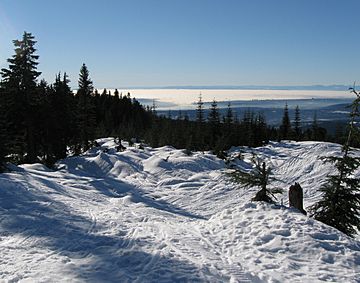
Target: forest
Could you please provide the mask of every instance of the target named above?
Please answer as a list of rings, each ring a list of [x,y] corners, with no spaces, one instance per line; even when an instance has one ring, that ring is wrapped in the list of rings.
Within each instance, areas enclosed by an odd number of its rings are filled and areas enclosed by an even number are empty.
[[[269,127],[262,113],[255,113],[249,109],[240,116],[234,114],[229,103],[225,115],[221,116],[216,101],[213,101],[206,118],[201,94],[198,99],[195,120],[191,120],[185,115],[180,114],[176,119],[156,114],[156,107],[143,106],[129,93],[123,94],[116,90],[112,93],[105,89],[100,93],[93,85],[88,68],[84,63],[80,69],[77,91],[72,90],[69,85],[70,81],[66,73],[56,75],[55,81],[50,84],[44,80],[37,81],[42,72],[38,72],[39,56],[36,52],[34,35],[25,31],[20,40],[14,40],[15,53],[8,61],[8,68],[1,69],[0,94],[0,161],[4,169],[4,162],[11,162],[16,164],[41,162],[50,167],[58,160],[70,155],[77,155],[96,145],[95,138],[112,136],[120,140],[137,140],[155,147],[166,145],[171,145],[177,148],[185,148],[190,152],[194,150],[211,150],[220,157],[224,156],[226,150],[233,146],[243,145],[255,147],[265,144],[270,140],[309,140],[342,142],[344,138],[342,130],[336,137],[327,136],[325,128],[319,127],[315,117],[311,127],[302,130],[300,107],[295,108],[295,117],[290,118],[286,104],[280,127]]]

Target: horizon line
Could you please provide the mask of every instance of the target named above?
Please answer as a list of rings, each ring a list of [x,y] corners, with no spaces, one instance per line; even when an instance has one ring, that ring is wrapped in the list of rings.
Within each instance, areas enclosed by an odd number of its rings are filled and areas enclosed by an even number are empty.
[[[107,87],[101,88],[95,87],[96,90],[105,89],[109,90],[114,89],[122,90],[141,89],[147,89],[151,90],[156,89],[174,89],[197,90],[320,90],[347,91],[352,85],[336,84],[327,85],[317,84],[313,84],[311,85],[250,85],[187,85],[149,86],[131,86],[111,87]]]

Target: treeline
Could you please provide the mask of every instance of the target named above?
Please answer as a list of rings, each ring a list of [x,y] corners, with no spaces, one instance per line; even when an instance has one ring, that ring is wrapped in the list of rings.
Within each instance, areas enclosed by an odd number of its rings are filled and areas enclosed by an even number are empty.
[[[172,145],[177,148],[185,148],[189,150],[212,150],[218,154],[234,145],[260,146],[268,142],[272,130],[267,125],[264,116],[260,113],[256,114],[250,111],[245,113],[240,121],[229,106],[225,115],[221,117],[216,101],[213,101],[209,114],[205,118],[203,103],[200,98],[196,112],[196,120],[191,120],[185,115],[180,115],[175,119],[163,116],[155,116],[155,120],[152,127],[145,136],[145,140],[152,146]]]
[[[196,119],[191,121],[186,115],[180,115],[175,119],[157,115],[155,107],[144,107],[129,94],[123,94],[116,91],[111,93],[105,89],[101,94],[94,88],[86,64],[81,65],[77,92],[72,91],[66,73],[57,75],[54,82],[50,84],[43,80],[37,81],[41,73],[37,71],[39,57],[36,53],[34,36],[30,33],[25,32],[21,40],[14,40],[15,54],[8,60],[9,66],[1,70],[0,93],[0,165],[7,161],[18,164],[40,162],[50,166],[57,160],[64,158],[69,154],[80,154],[95,145],[95,138],[113,136],[122,139],[136,138],[143,141],[154,147],[166,145],[193,150],[212,150],[221,157],[231,146],[245,145],[254,147],[262,145],[271,140],[293,139],[298,140],[327,140],[326,130],[318,126],[316,116],[310,128],[302,129],[300,110],[296,108],[294,120],[291,124],[286,104],[280,128],[269,127],[263,114],[247,111],[240,117],[228,106],[225,115],[221,116],[216,101],[212,103],[211,108],[206,116],[201,96],[197,104]]]
[[[282,119],[279,127],[275,127],[267,125],[265,116],[262,112],[257,113],[250,110],[244,111],[241,117],[231,109],[231,104],[229,103],[225,113],[221,115],[215,100],[212,103],[207,115],[205,115],[202,99],[200,94],[197,106],[195,119],[190,120],[188,116],[180,111],[175,119],[171,119],[170,114],[157,117],[153,128],[146,137],[146,141],[153,146],[172,145],[178,148],[186,148],[190,150],[212,150],[217,154],[221,154],[232,146],[240,146],[242,145],[254,147],[266,144],[269,140],[278,141],[284,140],[307,141],[329,141],[339,143],[343,143],[346,137],[346,131],[345,126],[340,124],[336,125],[336,130],[333,135],[328,134],[327,130],[318,123],[316,112],[312,121],[306,124],[301,121],[300,107],[296,106],[293,117],[289,117],[289,110],[287,104],[285,105]],[[350,144],[359,148],[360,144],[354,140]]]

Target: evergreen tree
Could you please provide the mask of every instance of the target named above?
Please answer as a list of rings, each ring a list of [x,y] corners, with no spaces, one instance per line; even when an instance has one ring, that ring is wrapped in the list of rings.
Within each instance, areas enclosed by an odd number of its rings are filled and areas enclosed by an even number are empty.
[[[250,146],[254,146],[255,144],[254,122],[254,114],[252,111],[248,110],[247,109],[244,113],[242,121],[242,133],[243,131],[242,139],[240,143],[241,144]]]
[[[198,150],[204,150],[206,146],[205,139],[205,117],[202,96],[200,92],[198,103],[197,101],[196,118],[196,127],[194,135],[194,140],[195,149]]]
[[[219,110],[217,105],[217,101],[214,99],[211,105],[210,111],[208,117],[208,121],[210,128],[210,132],[211,132],[210,136],[210,140],[209,142],[211,147],[215,147],[214,146],[221,133],[220,130],[220,117]]]
[[[3,89],[0,86],[0,174],[5,168],[5,158],[7,153],[5,147],[7,143],[6,126],[5,108],[4,97]]]
[[[231,108],[231,103],[229,102],[227,106],[226,115],[225,113],[224,122],[225,126],[229,131],[231,128],[232,123],[233,125],[233,118],[234,118],[232,109]]]
[[[197,123],[201,125],[202,124],[205,122],[205,118],[203,104],[204,104],[202,100],[202,96],[200,92],[198,103],[197,101],[196,118]]]
[[[217,103],[218,102],[214,99],[211,105],[210,111],[208,116],[208,120],[211,126],[212,125],[218,127],[218,126],[220,123],[220,116],[218,107]]]
[[[239,170],[235,170],[235,171],[229,174],[232,180],[246,187],[260,187],[260,190],[258,191],[253,199],[255,201],[264,201],[270,203],[274,203],[276,198],[274,194],[278,194],[282,192],[282,190],[278,188],[269,188],[269,183],[274,180],[275,180],[272,176],[271,169],[266,163],[255,156],[253,156],[252,161],[254,168],[249,172],[244,172]]]
[[[80,70],[78,85],[77,97],[78,101],[78,115],[77,119],[78,123],[79,142],[77,150],[76,150],[78,154],[80,150],[87,151],[91,146],[92,142],[95,137],[95,132],[96,118],[95,107],[92,95],[93,91],[93,84],[89,76],[89,72],[85,64],[83,64]]]
[[[6,105],[5,119],[9,122],[7,129],[8,135],[10,136],[8,145],[12,152],[18,154],[21,162],[25,155],[27,162],[35,162],[37,158],[36,131],[36,116],[38,107],[37,90],[37,84],[36,80],[41,73],[37,71],[38,60],[39,56],[35,54],[36,53],[34,36],[30,33],[24,32],[22,39],[13,41],[15,48],[15,54],[8,61],[9,65],[8,69],[4,68],[1,70],[2,80],[1,84],[4,92],[4,102]]]
[[[317,118],[317,113],[315,110],[313,120],[311,126],[311,140],[316,141],[324,141],[326,137],[326,129],[322,127],[319,126]]]
[[[157,109],[156,111],[157,107],[155,101],[155,99],[153,99],[153,103],[151,109],[152,112],[155,117],[157,114]]]
[[[322,199],[312,206],[313,217],[318,220],[337,229],[350,236],[354,236],[356,232],[355,226],[360,231],[360,179],[355,177],[354,173],[360,165],[360,158],[353,156],[351,152],[350,143],[358,130],[356,126],[357,119],[360,115],[359,111],[360,95],[353,87],[351,90],[357,97],[351,105],[352,110],[350,116],[351,119],[347,138],[342,148],[342,157],[332,157],[325,159],[335,164],[336,174],[329,175],[325,184],[321,186],[320,191],[323,194]]]
[[[280,139],[289,139],[290,134],[291,130],[291,126],[289,116],[288,107],[287,102],[285,105],[284,112],[282,120],[282,123],[280,127]]]
[[[258,113],[256,116],[254,125],[253,126],[253,146],[260,146],[268,142],[267,130],[267,126],[265,117],[262,113]]]
[[[65,72],[62,78],[60,72],[56,77],[53,86],[48,90],[49,96],[48,106],[44,105],[47,109],[42,110],[47,114],[44,118],[48,123],[47,129],[43,136],[48,139],[45,143],[46,151],[46,164],[51,166],[55,161],[66,157],[67,151],[67,146],[70,146],[73,142],[73,137],[76,133],[75,115],[74,114],[75,109],[73,105],[74,99],[73,95],[69,86],[69,80],[67,75]]]
[[[318,127],[319,129],[317,118],[317,112],[315,111],[313,116],[313,120],[311,126],[311,139],[315,141],[319,140],[318,139]]]
[[[299,106],[297,105],[295,109],[294,125],[294,129],[295,139],[297,141],[301,140],[302,133],[301,126],[301,119]]]

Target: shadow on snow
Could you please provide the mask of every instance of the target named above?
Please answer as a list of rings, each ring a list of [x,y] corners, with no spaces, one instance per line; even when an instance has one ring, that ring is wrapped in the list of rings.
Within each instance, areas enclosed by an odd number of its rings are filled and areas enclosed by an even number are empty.
[[[0,236],[9,236],[22,235],[26,240],[22,244],[27,244],[29,248],[47,247],[60,256],[70,259],[87,258],[85,265],[69,265],[65,267],[79,278],[97,282],[114,282],[139,280],[149,282],[165,282],[204,281],[205,276],[213,277],[205,267],[200,267],[189,262],[146,252],[142,250],[143,246],[152,244],[143,239],[131,238],[125,238],[126,231],[120,231],[115,235],[101,235],[92,231],[93,221],[85,216],[75,215],[70,211],[65,203],[55,201],[44,193],[34,188],[26,187],[27,172],[16,173],[15,180],[13,173],[0,175]],[[158,202],[144,195],[142,191],[122,182],[110,179],[94,180],[93,185],[99,186],[100,192],[111,197],[119,197],[123,194],[131,194],[134,199],[150,207],[189,217],[195,216],[164,202]],[[46,186],[53,184],[51,189],[59,190],[60,186],[56,186],[51,182],[35,177],[36,182]],[[23,179],[23,183],[19,183],[19,175]],[[102,228],[97,226],[98,231]]]

